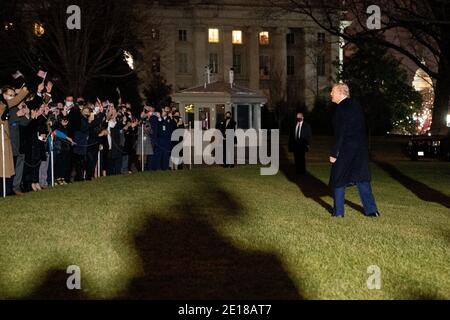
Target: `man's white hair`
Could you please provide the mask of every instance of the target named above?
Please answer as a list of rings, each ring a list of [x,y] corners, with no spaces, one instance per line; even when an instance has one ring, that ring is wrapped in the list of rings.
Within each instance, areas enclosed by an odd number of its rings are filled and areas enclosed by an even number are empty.
[[[347,84],[345,83],[336,83],[338,84],[334,84],[333,87],[337,87],[341,94],[342,94],[350,98],[350,90]]]

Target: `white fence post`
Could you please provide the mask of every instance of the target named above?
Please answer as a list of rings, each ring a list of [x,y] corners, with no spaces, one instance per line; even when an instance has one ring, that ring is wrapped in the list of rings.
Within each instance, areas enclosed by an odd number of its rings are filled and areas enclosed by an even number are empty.
[[[99,147],[98,155],[97,170],[97,178],[100,178],[101,176],[101,154],[100,145]]]
[[[141,129],[141,171],[144,172],[144,124],[143,122]]]
[[[3,193],[3,198],[6,198],[6,177],[5,158],[5,145],[4,128],[4,124],[1,124],[1,132],[2,150],[2,169]]]
[[[53,143],[53,139],[52,141],[52,148],[50,156],[51,156],[51,175],[52,187],[56,186],[55,185],[54,172],[54,158]]]

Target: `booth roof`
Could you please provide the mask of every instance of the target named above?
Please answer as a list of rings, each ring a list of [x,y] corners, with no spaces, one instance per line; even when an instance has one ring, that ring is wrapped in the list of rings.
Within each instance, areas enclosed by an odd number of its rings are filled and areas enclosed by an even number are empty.
[[[237,95],[254,96],[259,96],[259,93],[250,89],[235,85],[235,83],[232,88],[229,83],[221,81],[217,81],[219,82],[215,82],[208,84],[204,85],[186,89],[179,92],[180,93],[216,93],[228,94],[233,96]]]

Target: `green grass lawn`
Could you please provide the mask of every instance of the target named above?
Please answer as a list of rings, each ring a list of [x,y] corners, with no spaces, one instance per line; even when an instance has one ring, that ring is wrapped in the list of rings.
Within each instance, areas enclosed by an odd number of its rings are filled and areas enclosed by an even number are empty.
[[[0,201],[0,298],[120,299],[125,298],[173,299],[259,299],[450,299],[450,164],[441,162],[414,162],[401,161],[372,165],[374,195],[382,215],[378,220],[362,216],[357,190],[348,189],[345,219],[332,219],[327,211],[332,203],[327,187],[330,166],[326,163],[315,161],[309,164],[310,175],[301,179],[293,178],[285,167],[277,176],[260,176],[258,166],[248,166],[226,169],[213,167],[173,172],[142,173],[125,176],[103,178],[90,183],[79,183]],[[81,269],[82,291],[66,290],[66,267],[77,264]],[[366,283],[368,277],[367,268],[373,264],[381,268],[382,290],[368,290]]]

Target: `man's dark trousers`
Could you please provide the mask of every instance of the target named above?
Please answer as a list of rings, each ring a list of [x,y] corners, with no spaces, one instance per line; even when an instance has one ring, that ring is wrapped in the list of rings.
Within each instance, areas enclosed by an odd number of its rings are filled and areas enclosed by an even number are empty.
[[[378,211],[372,191],[370,182],[360,182],[356,183],[359,193],[364,209],[365,214],[367,215]],[[339,187],[334,189],[333,195],[334,201],[334,215],[339,216],[344,216],[345,192],[345,187]]]
[[[305,152],[304,148],[300,147],[296,147],[296,149],[294,152],[294,157],[296,169],[297,174],[305,174],[306,172],[306,167]]]

